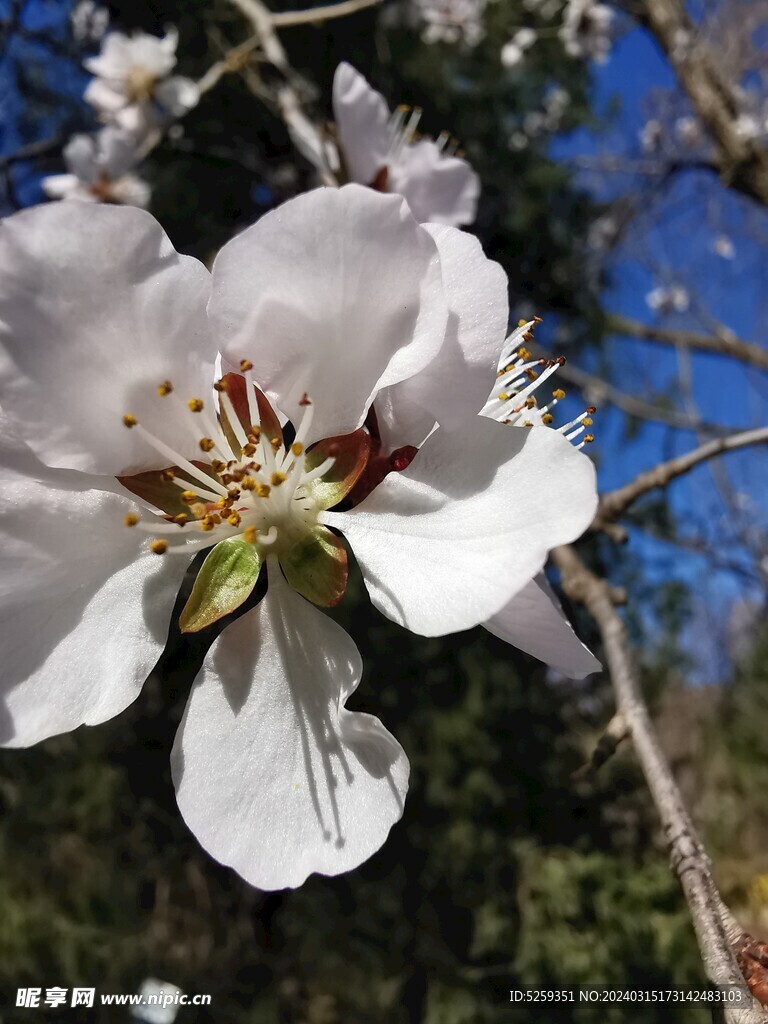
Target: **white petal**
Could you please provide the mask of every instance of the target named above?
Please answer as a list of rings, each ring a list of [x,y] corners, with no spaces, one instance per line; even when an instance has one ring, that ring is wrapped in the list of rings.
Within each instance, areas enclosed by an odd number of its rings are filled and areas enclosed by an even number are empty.
[[[372,602],[387,616],[415,632],[432,637],[468,628],[494,616],[542,567],[550,547],[575,540],[591,523],[597,504],[594,468],[590,460],[551,429],[504,426],[480,416],[471,419],[459,430],[439,429],[429,438],[406,470],[390,474],[360,505],[346,513],[322,513],[321,521],[344,532],[360,565]]]
[[[181,116],[196,105],[199,101],[199,93],[196,83],[190,79],[180,76],[173,76],[157,84],[154,93],[154,97],[163,109],[174,116]]]
[[[431,222],[459,226],[472,223],[475,219],[480,190],[479,177],[464,159],[444,155],[435,143],[429,140],[422,140],[405,148],[401,159],[390,168],[389,190],[403,195],[407,200],[416,219],[422,222]]]
[[[171,609],[189,559],[179,556],[160,558],[146,551],[147,536],[126,528],[122,520],[133,503],[112,493],[91,489],[92,480],[72,471],[46,471],[58,484],[43,484],[7,468],[0,470],[0,641],[4,657],[0,687],[0,745],[25,746],[84,724],[95,724],[115,716],[134,700],[164,646]]]
[[[98,147],[94,137],[83,134],[77,134],[68,142],[63,151],[63,155],[67,168],[81,181],[88,184],[93,184],[98,178],[100,169],[97,157]]]
[[[350,180],[367,185],[372,183],[378,171],[387,164],[387,156],[390,144],[389,119],[390,115],[385,99],[370,86],[362,75],[348,63],[342,62],[336,69],[333,85],[333,107],[338,136]]]
[[[206,331],[205,306],[210,279],[202,263],[176,253],[158,223],[147,213],[132,208],[61,203],[32,208],[5,219],[0,227],[0,404],[16,423],[22,436],[46,464],[114,475],[159,466],[157,455],[121,422],[123,414],[131,413],[181,453],[196,454],[195,423],[174,411],[155,394],[158,384],[170,378],[181,398],[206,397],[200,389],[211,386],[215,351]]]
[[[116,127],[108,126],[101,130],[96,137],[99,155],[99,163],[109,179],[114,181],[124,175],[138,162],[138,141],[135,134]]]
[[[421,432],[427,420],[423,413],[416,427],[411,410],[429,410],[432,420],[453,427],[482,409],[494,384],[499,357],[504,344],[508,319],[507,278],[500,265],[486,257],[479,242],[473,235],[444,225],[424,224],[438,246],[444,288],[449,308],[449,318],[445,339],[438,358],[418,375],[388,389],[377,397],[376,406],[384,446],[391,449],[407,444],[419,444],[429,431]]]
[[[359,682],[363,666],[356,647],[340,627],[290,589],[278,571],[271,572],[267,595],[260,605],[227,628],[213,646],[193,690],[172,752],[172,771],[181,813],[201,843],[217,860],[236,869],[249,883],[266,890],[300,886],[311,872],[334,876],[358,866],[379,848],[402,813],[408,778],[408,763],[402,748],[374,716],[346,711],[343,704]]]
[[[86,101],[102,113],[112,115],[123,109],[126,105],[126,96],[117,85],[99,78],[95,78],[87,85],[84,95]]]
[[[58,174],[48,176],[42,179],[41,184],[43,190],[48,197],[52,199],[61,199],[68,198],[82,187],[79,179],[74,174]]]
[[[111,190],[113,201],[121,204],[143,208],[147,207],[151,198],[151,189],[147,182],[137,176],[129,174],[125,175],[113,182]]]
[[[416,374],[436,356],[444,337],[447,315],[436,246],[429,234],[414,221],[401,197],[383,195],[351,184],[341,189],[319,189],[291,200],[267,215],[222,248],[215,261],[209,313],[224,356],[236,366],[244,357],[254,362],[256,379],[271,393],[286,416],[297,417],[301,396],[306,391],[314,405],[313,438],[354,431],[360,426],[377,389]]]
[[[601,664],[575,634],[545,576],[542,572],[523,587],[501,611],[483,624],[494,635],[546,663],[567,677],[579,679],[602,669]]]

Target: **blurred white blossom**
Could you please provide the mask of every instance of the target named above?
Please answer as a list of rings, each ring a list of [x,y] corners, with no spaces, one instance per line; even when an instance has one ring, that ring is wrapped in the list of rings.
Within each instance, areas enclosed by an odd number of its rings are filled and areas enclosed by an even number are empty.
[[[592,0],[568,0],[565,10],[563,24],[558,34],[569,56],[580,57],[603,64],[608,58],[612,44],[611,30],[613,19],[613,11],[608,5]]]
[[[136,136],[119,128],[108,126],[94,135],[76,134],[64,148],[63,155],[68,173],[48,176],[42,180],[42,187],[49,198],[112,203],[143,207],[148,205],[151,194],[149,184],[130,172],[137,162]]]
[[[506,43],[501,52],[501,62],[503,66],[510,68],[515,66],[522,62],[526,51],[535,43],[537,36],[535,31],[527,26],[518,30],[514,35],[510,41]]]
[[[678,313],[686,312],[690,305],[690,297],[688,292],[682,285],[676,284],[665,286],[658,286],[650,291],[646,296],[646,303],[650,309],[661,314]]]
[[[96,42],[102,38],[109,26],[109,11],[94,0],[79,0],[70,13],[70,23],[73,36],[78,43],[87,44]]]
[[[86,88],[85,98],[98,112],[104,121],[135,132],[146,132],[164,118],[180,116],[198,103],[198,86],[190,79],[170,74],[176,64],[177,32],[171,28],[162,39],[139,31],[130,36],[113,31],[105,37],[100,54],[84,61],[84,67],[95,76]]]

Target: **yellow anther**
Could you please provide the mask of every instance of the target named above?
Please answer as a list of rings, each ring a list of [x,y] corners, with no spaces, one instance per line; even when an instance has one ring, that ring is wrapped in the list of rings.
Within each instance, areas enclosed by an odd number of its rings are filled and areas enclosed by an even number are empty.
[[[188,519],[188,515],[185,513],[180,513],[173,518],[173,522],[182,527],[187,523]]]
[[[586,434],[583,439],[585,443],[592,443],[595,439],[593,434]]]
[[[180,499],[184,504],[189,505],[196,503],[198,499],[196,493],[189,490],[185,490],[180,494]]]
[[[165,380],[162,384],[157,387],[157,393],[160,397],[164,397],[173,392],[173,386],[171,380]]]
[[[172,482],[175,480],[175,472],[171,469],[166,469],[161,472],[162,478],[167,481]]]
[[[280,471],[272,472],[271,479],[271,484],[276,487],[282,484],[286,479],[286,474]]]
[[[505,401],[509,400],[510,396],[509,393],[505,392],[500,392],[497,398],[501,401]]]
[[[532,368],[527,369],[524,374],[531,380],[535,380],[538,376],[538,372]]]
[[[204,407],[204,404],[202,400],[198,398],[190,398],[187,404],[190,411],[194,413],[198,413],[202,411]]]
[[[214,526],[213,522],[205,518],[200,522],[200,527],[203,532],[209,532],[213,530]]]
[[[518,357],[528,361],[531,357],[531,353],[526,347],[521,347],[517,353]]]
[[[256,444],[248,442],[243,448],[242,451],[244,456],[248,458],[255,454],[256,450]]]
[[[532,396],[525,400],[525,404],[526,408],[531,409],[536,407],[537,403],[536,398]]]
[[[281,442],[278,437],[274,437],[270,439],[270,444],[274,451],[277,451],[281,446]]]
[[[125,414],[122,418],[123,425],[130,429],[135,426],[138,422],[135,416],[131,414]]]
[[[527,322],[525,318],[521,318],[518,322],[518,328],[524,326]]]
[[[257,425],[251,425],[251,433],[247,437],[248,441],[254,444],[258,443],[261,433],[261,428]]]
[[[255,544],[257,540],[258,532],[255,526],[249,526],[243,531],[243,536],[246,542],[251,544]]]
[[[199,445],[200,449],[206,453],[211,451],[215,446],[215,442],[211,439],[206,437],[200,438]]]
[[[216,391],[220,393],[227,391],[227,383],[223,380],[216,381],[213,386]]]
[[[259,483],[255,489],[257,495],[262,498],[267,498],[272,490],[268,484]]]
[[[552,392],[553,397],[558,400],[562,400],[565,396],[565,391],[561,389],[557,389]]]
[[[226,468],[226,463],[220,460],[216,459],[211,459],[211,467],[215,473],[219,474],[223,472]]]
[[[241,521],[240,515],[236,512],[232,512],[227,518],[227,521],[231,526],[236,527],[240,525]]]
[[[291,446],[291,452],[296,456],[300,456],[304,451],[304,446],[299,442],[294,442]]]
[[[550,425],[553,421],[554,417],[549,413],[547,413],[542,416],[542,423],[545,425]]]
[[[139,516],[134,513],[127,513],[124,519],[125,527],[132,527],[138,524],[139,520]]]
[[[593,424],[593,420],[591,417],[587,416],[582,421],[583,425],[586,426],[590,426]]]
[[[251,361],[246,359],[242,359],[240,363],[240,372],[245,373],[253,369],[253,365]]]
[[[241,485],[244,490],[251,491],[255,490],[257,486],[257,481],[251,477],[247,476],[242,480]]]
[[[533,427],[534,424],[529,420],[525,420],[522,425],[525,427]]]
[[[164,554],[168,547],[167,541],[160,539],[155,539],[150,543],[150,547],[153,553],[160,555]]]

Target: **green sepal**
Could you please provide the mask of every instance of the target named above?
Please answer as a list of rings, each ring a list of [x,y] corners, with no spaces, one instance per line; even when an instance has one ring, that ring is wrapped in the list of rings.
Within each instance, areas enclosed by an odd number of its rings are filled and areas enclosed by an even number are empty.
[[[321,478],[306,485],[317,508],[324,510],[334,507],[350,492],[365,469],[369,458],[371,447],[371,438],[367,431],[361,428],[350,434],[331,437],[320,441],[307,451],[305,458],[305,470],[309,471],[320,465],[329,457],[333,457],[335,462],[332,468]]]
[[[322,607],[330,607],[338,604],[345,592],[348,572],[347,553],[342,541],[323,526],[318,526],[303,540],[280,556],[280,563],[287,580],[294,590],[313,603]]]
[[[262,563],[262,556],[258,547],[240,537],[233,537],[220,542],[214,547],[205,560],[196,578],[192,592],[180,616],[179,625],[183,633],[195,632],[205,628],[236,609],[249,597],[257,581]]]

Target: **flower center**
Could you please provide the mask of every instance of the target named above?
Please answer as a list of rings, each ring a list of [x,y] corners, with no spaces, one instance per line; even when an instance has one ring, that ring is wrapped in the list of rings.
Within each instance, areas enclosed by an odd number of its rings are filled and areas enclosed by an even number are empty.
[[[157,75],[147,67],[137,65],[130,68],[127,74],[125,84],[126,97],[129,103],[143,103],[150,99],[157,83]]]
[[[317,525],[318,508],[311,485],[329,473],[336,461],[332,456],[314,462],[304,451],[313,416],[313,406],[306,394],[301,401],[302,414],[293,442],[287,445],[279,421],[265,396],[252,383],[249,361],[243,361],[240,374],[228,374],[214,385],[219,397],[219,410],[210,415],[201,398],[191,398],[185,403],[178,398],[170,380],[158,386],[158,396],[169,402],[176,413],[188,420],[203,458],[189,461],[149,431],[129,413],[122,420],[172,465],[163,471],[118,478],[123,484],[161,509],[166,514],[150,522],[131,515],[125,522],[157,536],[151,547],[158,553],[208,546],[236,536],[280,556],[303,541]],[[169,534],[182,542],[171,547],[165,537]]]

